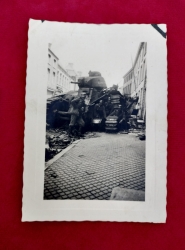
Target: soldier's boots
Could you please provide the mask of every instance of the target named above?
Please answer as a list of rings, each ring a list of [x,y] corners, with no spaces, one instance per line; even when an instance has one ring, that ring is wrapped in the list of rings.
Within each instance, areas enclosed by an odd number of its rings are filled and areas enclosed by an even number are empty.
[[[84,138],[84,135],[82,133],[82,127],[80,125],[78,133],[79,138]]]
[[[68,135],[70,137],[72,137],[72,126],[69,126]]]

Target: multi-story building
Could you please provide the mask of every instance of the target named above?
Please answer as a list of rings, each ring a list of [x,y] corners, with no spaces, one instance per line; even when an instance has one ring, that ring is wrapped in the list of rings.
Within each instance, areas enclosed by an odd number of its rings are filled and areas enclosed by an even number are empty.
[[[133,68],[131,68],[124,76],[123,92],[124,95],[131,96],[131,90],[133,78]]]
[[[79,78],[80,76],[81,78],[81,73],[80,71],[76,72],[74,69],[74,67],[73,63],[69,63],[66,68],[67,73],[68,73],[73,80],[73,82],[77,82]],[[75,91],[78,90],[78,86],[77,84],[73,84],[72,88],[70,89],[73,90]]]
[[[60,64],[59,62],[59,58],[55,55],[49,45],[48,52],[48,67],[47,69],[48,73],[47,92],[47,96],[48,98],[59,94],[65,93],[73,89],[74,88],[74,84],[71,84],[72,80],[73,82],[74,80]]]
[[[146,93],[147,73],[147,57],[146,59],[147,51],[147,44],[146,42],[142,42],[139,46],[133,65],[133,66],[124,76],[123,90],[123,94],[127,95],[132,97],[137,96],[139,97],[138,103],[136,108],[138,109],[138,118],[144,120],[145,120],[146,110]]]

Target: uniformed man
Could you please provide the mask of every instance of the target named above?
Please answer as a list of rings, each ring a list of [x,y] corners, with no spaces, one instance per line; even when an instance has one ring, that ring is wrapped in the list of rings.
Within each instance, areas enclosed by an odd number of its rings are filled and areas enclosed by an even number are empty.
[[[106,103],[105,104],[105,108],[106,116],[108,116],[113,110],[113,106],[111,102],[111,97],[108,97],[108,99]]]
[[[85,97],[86,97],[84,93],[80,95],[82,96],[76,98],[71,101],[72,108],[70,114],[71,112],[71,115],[69,127],[69,136],[71,136],[72,132],[72,130],[76,124],[77,125],[79,126],[79,135],[83,134],[82,133],[82,129],[85,125],[85,123],[82,117],[83,109],[84,106],[85,108]]]
[[[106,116],[105,107],[102,100],[100,100],[98,104],[95,105],[94,110],[94,114],[95,118],[106,119]]]
[[[100,100],[99,103],[97,103],[94,107],[94,118],[102,119],[101,120],[101,122],[98,127],[100,128],[98,129],[102,131],[103,129],[104,131],[105,125],[106,115],[105,108],[104,104],[102,100]]]
[[[113,111],[114,112],[111,112],[110,116],[114,116],[121,117],[123,113],[122,106],[120,105],[119,104],[117,109],[116,107]]]

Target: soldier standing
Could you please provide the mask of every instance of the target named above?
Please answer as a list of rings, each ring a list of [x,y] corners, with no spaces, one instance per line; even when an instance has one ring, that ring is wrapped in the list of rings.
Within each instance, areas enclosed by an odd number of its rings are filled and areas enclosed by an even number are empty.
[[[106,116],[108,116],[113,110],[113,106],[111,102],[111,97],[108,97],[108,100],[105,104],[105,108]]]
[[[73,129],[75,125],[79,125],[79,135],[83,134],[82,133],[82,129],[85,125],[85,123],[82,117],[83,109],[82,107],[85,107],[85,94],[81,94],[81,96],[71,101],[72,109],[70,113],[71,113],[71,115],[69,127],[69,135],[70,137],[72,133],[72,129]]]
[[[99,103],[94,106],[94,117],[97,118],[101,119],[101,123],[99,127],[100,130],[104,130],[105,126],[106,115],[105,108],[105,107],[102,100],[100,100]]]
[[[96,104],[94,108],[94,112],[95,118],[106,119],[106,116],[105,107],[102,100],[100,100],[98,104]]]

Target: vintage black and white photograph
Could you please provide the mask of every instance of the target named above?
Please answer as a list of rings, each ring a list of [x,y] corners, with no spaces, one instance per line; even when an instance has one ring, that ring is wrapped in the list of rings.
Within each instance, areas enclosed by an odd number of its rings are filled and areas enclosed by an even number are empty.
[[[93,35],[87,36],[82,34],[79,36],[74,34],[63,38],[67,41],[62,40],[48,45],[48,66],[46,70],[48,75],[47,90],[46,129],[46,140],[45,159],[46,163],[44,187],[44,199],[55,199],[124,200],[145,201],[145,149],[146,107],[147,73],[147,43],[143,41],[139,43],[124,44],[124,33],[119,36],[102,35],[98,36]]]
[[[154,214],[163,211],[159,217],[165,217],[165,181],[166,165],[160,168],[162,178],[155,178],[159,174],[156,170],[165,161],[166,117],[166,108],[165,104],[166,96],[166,48],[165,39],[151,24],[145,25],[101,25],[36,21],[32,21],[29,30],[28,59],[27,94],[27,123],[36,128],[33,133],[26,137],[32,146],[31,153],[27,148],[26,153],[31,155],[34,162],[35,168],[30,169],[30,175],[25,175],[24,182],[27,183],[33,176],[35,183],[35,189],[30,192],[35,193],[35,198],[45,211],[45,218],[63,218],[61,214],[47,214],[51,209],[66,209],[66,217],[71,209],[76,209],[76,215],[67,219],[85,218],[94,220],[92,214],[86,217],[81,214],[78,218],[77,211],[97,210],[96,218],[103,217],[98,211],[119,210],[120,214],[110,216],[110,221],[114,216],[116,221],[123,220],[147,221],[149,217],[159,218]],[[121,213],[125,208],[128,212],[123,219]],[[30,158],[26,155],[25,160],[28,166]],[[155,206],[161,206],[161,210],[154,211]],[[133,217],[137,210],[141,212]],[[160,194],[156,199],[156,193]],[[165,24],[160,26],[165,28]],[[29,145],[26,140],[25,145]],[[160,180],[160,185],[156,183]],[[140,219],[139,214],[143,215]],[[164,144],[159,142],[163,140]]]

